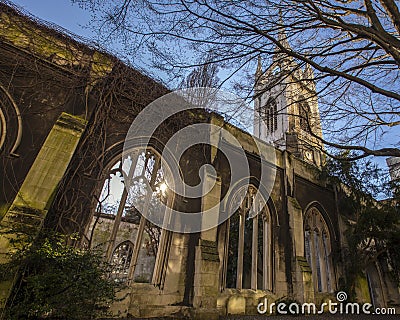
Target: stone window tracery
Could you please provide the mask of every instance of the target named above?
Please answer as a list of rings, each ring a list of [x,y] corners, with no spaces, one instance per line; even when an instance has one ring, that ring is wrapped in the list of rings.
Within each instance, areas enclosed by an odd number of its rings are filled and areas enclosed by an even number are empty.
[[[114,250],[111,260],[111,277],[117,280],[122,281],[127,280],[131,263],[134,245],[131,241],[127,240],[119,244]]]
[[[270,214],[265,201],[256,196],[256,187],[250,186],[243,197],[243,192],[238,192],[233,199],[232,206],[235,207],[240,203],[239,209],[234,213],[226,223],[225,253],[225,268],[224,279],[226,288],[272,290],[272,252],[271,219]]]
[[[304,223],[304,240],[305,256],[311,268],[314,286],[314,290],[317,292],[331,292],[334,290],[334,286],[332,269],[331,250],[329,230],[321,213],[316,208],[312,208],[306,212]]]
[[[260,108],[260,116],[262,120],[263,120],[267,127],[267,132],[269,133],[273,133],[277,130],[278,126],[278,122],[277,115],[278,115],[277,110],[277,104],[275,100],[275,99],[270,98],[265,105],[265,106]]]
[[[119,159],[115,161],[109,170],[103,185],[92,223],[89,228],[92,247],[100,246],[105,253],[105,258],[112,266],[111,276],[129,282],[133,281],[161,285],[163,280],[163,270],[167,256],[167,250],[171,237],[171,233],[162,229],[146,219],[138,209],[138,205],[144,204],[148,211],[146,217],[156,210],[160,201],[169,206],[172,201],[168,194],[165,178],[164,166],[161,166],[161,158],[158,152],[151,148],[133,150],[124,161]],[[130,179],[131,184],[128,192],[124,185],[124,179]],[[126,175],[122,174],[123,170]]]

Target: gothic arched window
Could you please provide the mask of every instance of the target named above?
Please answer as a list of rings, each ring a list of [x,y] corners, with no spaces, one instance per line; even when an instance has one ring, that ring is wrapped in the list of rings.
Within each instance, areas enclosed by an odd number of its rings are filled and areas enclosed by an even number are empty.
[[[275,100],[276,99],[269,98],[267,102],[264,106],[260,108],[260,115],[261,119],[262,119],[267,127],[267,131],[268,133],[272,133],[276,131],[278,127],[277,110],[277,104]]]
[[[299,116],[300,128],[306,132],[310,133],[311,131],[311,121],[310,123],[311,115],[311,110],[307,102],[303,101],[298,104],[299,108]]]
[[[256,196],[256,187],[250,186],[243,197],[244,192],[238,192],[233,198],[232,206],[235,207],[240,203],[238,210],[233,214],[227,222],[225,245],[225,287],[227,288],[272,290],[272,248],[271,225],[271,218],[265,201]]]
[[[322,215],[316,208],[312,208],[307,211],[304,220],[304,240],[305,256],[311,268],[313,277],[314,289],[317,292],[332,292],[334,289],[333,273],[331,257],[331,253],[330,236],[328,228]]]
[[[122,281],[127,280],[131,263],[133,251],[134,246],[132,242],[128,240],[121,243],[115,248],[111,258],[111,277],[117,280]]]
[[[161,158],[158,152],[151,148],[133,150],[124,161],[118,159],[111,165],[103,184],[102,191],[98,200],[97,208],[89,228],[90,233],[88,237],[92,247],[97,246],[102,248],[105,252],[105,259],[113,265],[117,266],[112,272],[129,281],[159,284],[162,280],[166,256],[166,244],[170,241],[171,233],[167,231],[162,232],[161,228],[146,219],[139,210],[139,205],[144,205],[148,211],[147,216],[157,211],[160,201],[170,207],[172,201],[168,193],[164,170],[165,166],[161,167]],[[123,170],[126,178],[133,182],[128,192],[124,185]],[[123,244],[117,246],[118,242]]]

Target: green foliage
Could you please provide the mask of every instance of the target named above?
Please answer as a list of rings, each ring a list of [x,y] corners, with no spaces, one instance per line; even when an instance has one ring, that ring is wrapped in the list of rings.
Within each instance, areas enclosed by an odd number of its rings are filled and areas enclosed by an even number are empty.
[[[41,239],[34,245],[29,248],[17,250],[12,256],[10,262],[1,266],[0,274],[20,274],[19,279],[15,285],[7,307],[7,319],[39,319],[43,318],[62,319],[93,319],[98,316],[106,315],[106,305],[114,300],[116,287],[114,283],[107,279],[106,273],[101,255],[89,250],[82,250],[66,244],[65,236],[53,235]]]
[[[357,162],[330,159],[324,169],[324,175],[329,177],[334,182],[341,187],[339,194],[339,210],[348,226],[346,237],[348,244],[348,251],[346,255],[350,283],[354,281],[357,275],[369,264],[377,261],[386,264],[397,282],[400,283],[400,231],[399,188],[393,182],[389,181],[387,173],[369,161]],[[352,156],[345,152],[341,157]],[[347,292],[351,293],[351,284]]]

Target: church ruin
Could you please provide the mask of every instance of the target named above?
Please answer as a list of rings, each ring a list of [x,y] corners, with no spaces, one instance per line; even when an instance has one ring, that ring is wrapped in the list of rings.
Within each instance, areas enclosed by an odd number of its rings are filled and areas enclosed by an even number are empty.
[[[181,314],[195,318],[217,319],[219,315],[238,314],[257,314],[257,305],[265,298],[272,302],[284,299],[320,303],[335,298],[335,293],[345,287],[347,267],[344,254],[347,245],[344,233],[347,227],[346,218],[339,211],[340,189],[320,178],[320,169],[324,162],[323,146],[318,137],[322,132],[312,71],[309,67],[291,72],[294,61],[278,56],[266,73],[260,63],[256,71],[254,133],[261,148],[256,148],[251,135],[228,123],[220,115],[211,112],[183,113],[170,118],[157,130],[146,148],[131,147],[132,178],[139,177],[152,188],[153,193],[146,198],[149,208],[154,198],[182,210],[206,210],[213,204],[221,202],[218,214],[230,216],[216,227],[196,233],[181,233],[163,229],[146,220],[136,209],[124,186],[122,155],[124,140],[132,122],[141,110],[154,100],[168,93],[167,88],[112,56],[75,40],[64,33],[27,17],[13,8],[0,3],[0,184],[0,215],[3,229],[18,222],[36,232],[44,226],[66,233],[78,233],[81,239],[75,245],[100,249],[113,267],[111,275],[115,280],[127,284],[123,299],[110,308],[116,316],[151,317]],[[179,164],[184,179],[194,184],[205,183],[212,178],[217,182],[202,199],[188,199],[168,195],[161,156],[165,145],[175,132],[193,123],[211,123],[222,128],[237,138],[246,155],[250,171],[249,182],[228,189],[230,174],[228,161],[217,148],[200,144],[190,151]],[[370,302],[377,306],[398,306],[400,301],[398,288],[392,284],[386,265],[378,261],[356,280],[357,302]],[[271,192],[265,192],[260,171],[261,163],[274,168],[276,175]],[[287,84],[283,83],[266,90],[279,72],[288,72]],[[4,303],[11,288],[9,284],[2,284],[0,297]],[[11,247],[4,237],[0,242],[0,254],[4,255]],[[263,152],[272,148],[276,158],[275,163],[269,163]],[[216,168],[214,173],[204,171],[200,180],[199,170],[206,163]],[[221,138],[216,143],[235,150],[236,146]],[[305,79],[304,85],[292,84],[291,77]],[[259,206],[259,214],[251,215],[252,206]],[[258,190],[262,199],[254,197]]]

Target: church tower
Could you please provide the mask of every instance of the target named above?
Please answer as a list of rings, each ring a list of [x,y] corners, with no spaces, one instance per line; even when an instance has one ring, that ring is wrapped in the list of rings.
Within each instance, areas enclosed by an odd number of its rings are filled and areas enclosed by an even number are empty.
[[[303,70],[292,58],[281,53],[275,52],[272,63],[264,72],[262,68],[261,59],[259,58],[255,76],[254,134],[262,140],[274,145],[281,150],[286,150],[300,158],[319,167],[323,164],[323,145],[321,141],[322,133],[313,70],[308,64]],[[285,46],[289,46],[286,37],[281,36],[280,42]]]

